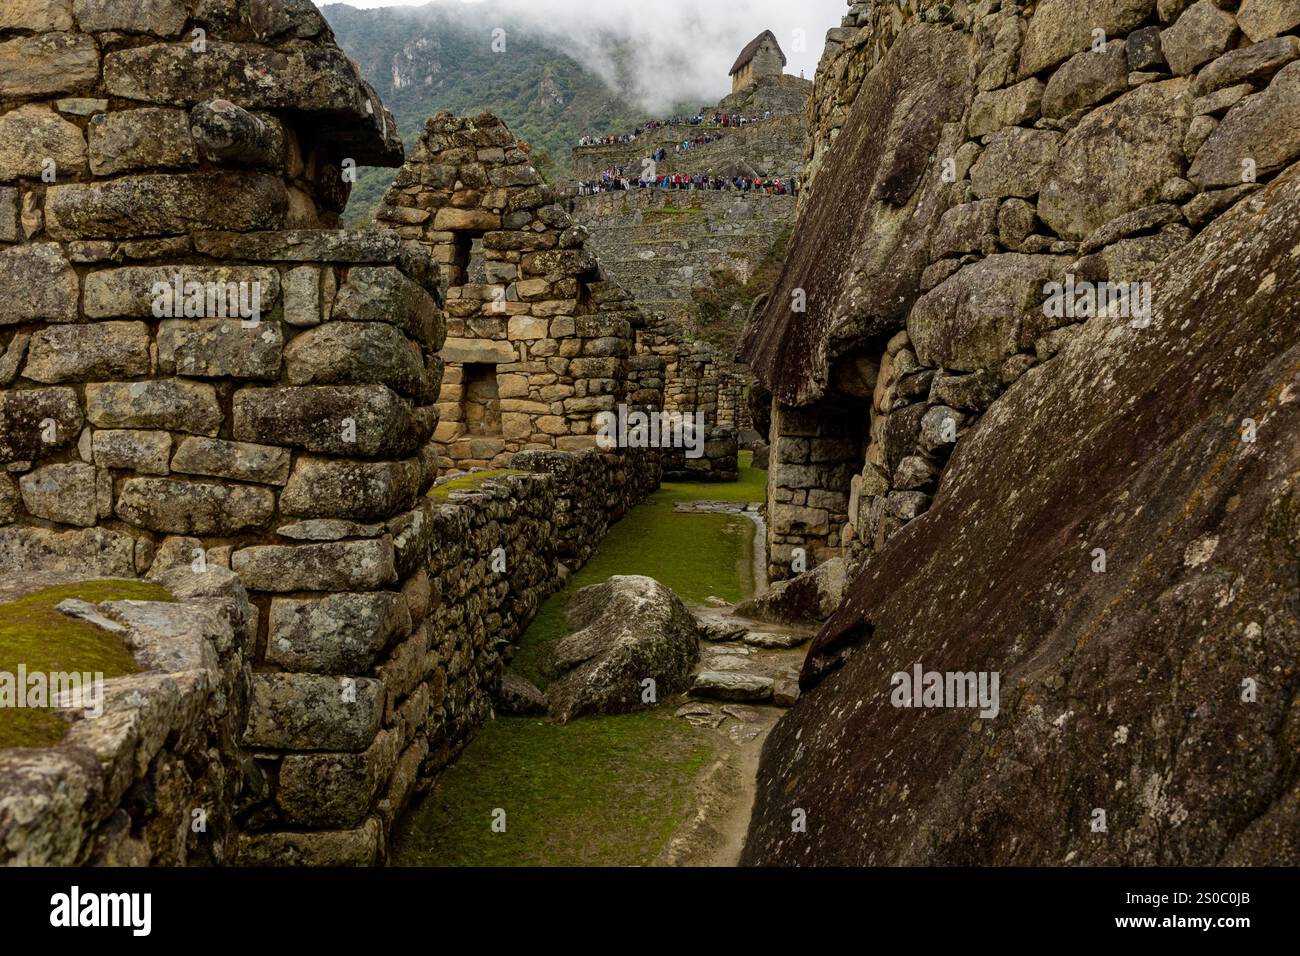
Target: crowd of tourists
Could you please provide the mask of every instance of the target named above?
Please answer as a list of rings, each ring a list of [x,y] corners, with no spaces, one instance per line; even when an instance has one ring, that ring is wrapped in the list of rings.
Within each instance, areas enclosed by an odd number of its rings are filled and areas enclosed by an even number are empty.
[[[796,195],[795,177],[724,177],[704,175],[672,174],[653,175],[641,174],[634,178],[626,175],[620,167],[604,173],[598,178],[579,182],[576,189],[576,195],[585,196],[601,193],[642,189],[732,191],[773,195]]]
[[[692,118],[675,117],[665,120],[653,120],[640,125],[630,134],[611,134],[604,136],[582,136],[578,142],[579,146],[602,145],[619,145],[633,142],[647,133],[673,125],[703,126],[720,129],[727,128],[740,128],[760,121],[760,117],[747,117],[737,113],[726,113],[719,111],[708,112],[704,107]],[[770,111],[766,111],[761,116],[762,120],[770,119],[772,115]],[[685,143],[692,143],[689,138]]]

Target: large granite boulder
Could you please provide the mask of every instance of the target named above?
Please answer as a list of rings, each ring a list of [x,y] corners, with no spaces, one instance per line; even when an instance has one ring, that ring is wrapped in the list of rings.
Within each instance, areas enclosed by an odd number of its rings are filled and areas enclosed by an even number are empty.
[[[1000,864],[1171,865],[1300,864],[1300,765],[1295,762],[1295,701],[1300,676],[1300,254],[1300,165],[1245,198],[1152,273],[1154,316],[1147,329],[1106,317],[1089,320],[1058,356],[1021,376],[958,445],[930,510],[904,527],[865,566],[842,606],[817,635],[801,674],[802,697],[765,742],[744,862],[752,864]],[[968,706],[907,706],[913,670],[1000,678],[994,716]],[[791,813],[805,811],[807,832],[791,832]]]
[[[566,610],[566,621],[571,633],[545,647],[540,664],[544,673],[553,679],[546,691],[552,716],[562,722],[587,714],[625,712],[647,707],[673,693],[688,689],[692,669],[699,655],[699,626],[685,605],[671,590],[648,576],[617,575],[600,584],[581,589],[573,595]],[[653,699],[647,694],[653,680]]]

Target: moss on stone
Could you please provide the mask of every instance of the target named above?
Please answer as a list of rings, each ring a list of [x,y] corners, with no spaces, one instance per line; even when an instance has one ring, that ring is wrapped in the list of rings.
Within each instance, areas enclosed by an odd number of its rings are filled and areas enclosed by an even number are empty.
[[[446,500],[452,492],[476,490],[489,480],[511,474],[526,474],[522,471],[511,469],[490,469],[481,471],[470,472],[433,487],[428,493],[428,497],[440,500]]]
[[[75,598],[93,603],[124,599],[170,601],[174,598],[161,586],[145,581],[95,580],[46,588],[0,605],[0,672],[16,674],[22,664],[28,673],[73,672],[102,673],[105,679],[138,671],[137,665],[119,636],[55,610],[64,599]],[[0,707],[0,747],[35,747],[57,745],[68,727],[51,709]]]

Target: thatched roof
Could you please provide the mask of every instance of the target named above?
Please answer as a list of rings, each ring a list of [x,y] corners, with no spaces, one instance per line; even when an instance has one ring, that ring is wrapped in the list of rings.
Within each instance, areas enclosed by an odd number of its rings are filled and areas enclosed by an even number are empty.
[[[785,55],[781,49],[774,34],[769,30],[764,30],[744,47],[728,74],[733,75],[740,71],[750,62],[760,46],[766,40],[770,41],[780,58],[783,66],[787,63]]]

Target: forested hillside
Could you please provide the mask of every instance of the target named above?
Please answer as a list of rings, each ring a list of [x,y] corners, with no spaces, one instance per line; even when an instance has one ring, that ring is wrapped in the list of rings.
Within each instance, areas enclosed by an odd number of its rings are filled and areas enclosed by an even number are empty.
[[[514,132],[533,145],[537,167],[550,179],[569,170],[571,144],[584,133],[630,130],[644,112],[611,90],[599,76],[557,48],[554,40],[515,26],[499,27],[507,19],[495,14],[491,2],[471,6],[362,9],[335,3],[322,8],[342,48],[357,64],[394,114],[408,149],[415,143],[426,118],[443,109],[467,115],[488,109],[505,119]],[[354,189],[346,217],[351,225],[366,220],[394,175],[393,169],[364,168]],[[495,38],[500,52],[494,52],[494,29],[507,30]],[[618,51],[611,40],[611,58],[618,63]]]

